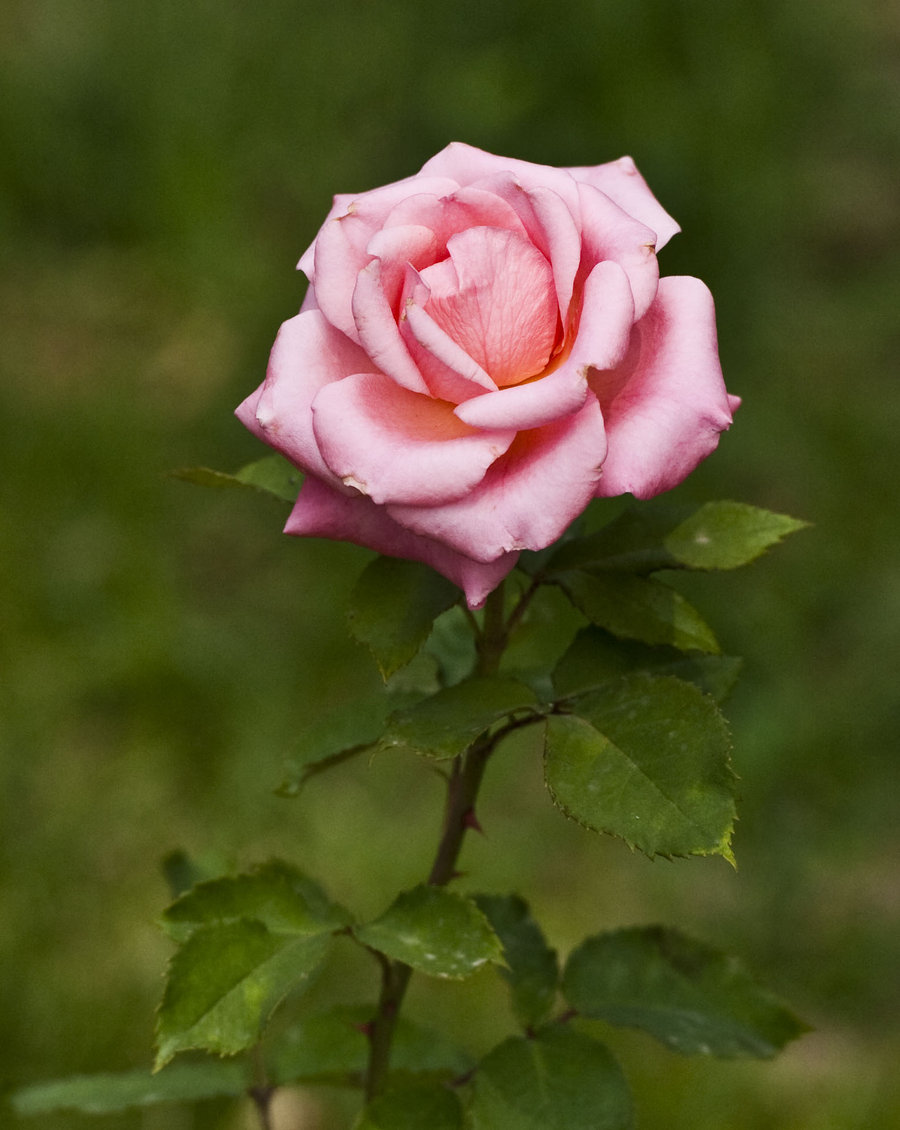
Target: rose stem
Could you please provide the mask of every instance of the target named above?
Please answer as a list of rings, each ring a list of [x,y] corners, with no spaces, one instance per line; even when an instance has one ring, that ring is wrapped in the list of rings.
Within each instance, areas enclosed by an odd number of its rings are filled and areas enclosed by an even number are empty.
[[[464,754],[454,759],[448,783],[442,834],[427,882],[436,886],[446,885],[456,874],[456,865],[466,832],[471,827],[476,799],[488,759],[500,736],[484,736],[475,741]],[[397,1017],[413,971],[407,963],[382,958],[382,987],[376,1013],[369,1030],[370,1050],[365,1082],[366,1102],[371,1101],[382,1089],[388,1072],[391,1048]],[[476,639],[477,659],[474,673],[482,677],[496,674],[508,637],[508,632],[504,624],[504,595],[502,585],[489,595],[484,610],[483,626]]]

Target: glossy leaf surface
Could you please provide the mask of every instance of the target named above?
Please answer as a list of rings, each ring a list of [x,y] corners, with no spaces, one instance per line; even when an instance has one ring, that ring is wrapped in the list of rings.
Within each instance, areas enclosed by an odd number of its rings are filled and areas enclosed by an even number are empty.
[[[712,700],[692,685],[668,676],[630,675],[570,701],[574,714],[551,715],[547,720],[545,755],[545,780],[555,802],[570,816],[590,829],[618,836],[650,856],[721,854],[731,860],[730,841],[735,817],[734,776],[729,763],[730,740],[724,720]]]

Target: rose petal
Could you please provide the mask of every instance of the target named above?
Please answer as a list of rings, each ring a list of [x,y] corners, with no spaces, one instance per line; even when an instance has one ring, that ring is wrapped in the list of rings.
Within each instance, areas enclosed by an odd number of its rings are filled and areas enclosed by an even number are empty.
[[[550,262],[562,323],[566,324],[576,276],[581,259],[581,238],[578,223],[563,198],[555,191],[541,187],[526,189],[509,171],[482,179],[474,187],[482,188],[505,199],[516,211],[530,239]]]
[[[713,301],[709,290],[700,280],[689,277],[668,277],[660,280],[657,298],[647,315],[634,328],[631,349],[618,370],[590,375],[589,382],[603,407],[609,440],[609,450],[597,495],[612,496],[627,492],[644,499],[678,485],[717,445],[720,432],[731,424],[731,407],[724,385],[718,356]]]
[[[631,157],[625,156],[618,160],[591,167],[572,167],[567,170],[576,180],[590,185],[604,193],[628,214],[653,230],[656,235],[656,248],[658,252],[681,229],[677,222],[659,204]]]
[[[413,288],[400,320],[400,332],[413,359],[422,373],[433,395],[455,404],[486,391],[495,391],[497,386],[487,373],[443,330],[423,308],[431,294],[426,285],[420,284]]]
[[[313,433],[311,406],[320,390],[333,382],[339,382],[351,373],[363,371],[371,364],[362,350],[332,326],[318,310],[313,309],[296,315],[281,326],[271,352],[265,382],[237,408],[237,417],[255,434],[305,470],[341,487],[322,458]]]
[[[536,428],[578,411],[586,399],[588,388],[584,367],[573,366],[561,368],[539,379],[472,398],[457,406],[454,414],[464,422],[476,428],[509,428],[524,430]]]
[[[512,174],[524,188],[551,189],[562,198],[574,216],[578,213],[577,185],[568,170],[501,156],[495,155],[463,143],[453,142],[424,164],[419,174],[451,178],[461,185],[470,185],[497,174]]]
[[[465,592],[469,608],[480,608],[488,595],[514,567],[518,554],[505,554],[490,562],[479,562],[427,538],[421,537],[396,523],[384,510],[362,495],[347,496],[333,491],[313,477],[307,477],[285,527],[285,533],[297,536],[320,537],[362,545],[381,553],[426,563],[460,587]]]
[[[505,452],[516,436],[513,430],[482,431],[470,428],[455,417],[450,404],[404,390],[382,374],[358,374],[322,388],[312,407],[315,438],[329,470],[347,485],[354,487],[379,504],[396,503],[432,506],[461,497],[480,482],[489,466]]]
[[[454,191],[458,186],[447,178],[424,178],[413,176],[386,186],[356,195],[342,194],[335,196],[333,206],[313,243],[297,264],[314,285],[319,305],[333,325],[357,341],[351,306],[354,282],[359,272],[371,260],[366,248],[371,238],[383,225],[384,219],[399,201],[412,194],[426,192],[441,195]]]
[[[628,276],[633,293],[636,319],[642,317],[655,297],[659,276],[658,264],[654,249],[656,234],[646,226],[630,216],[604,194],[588,185],[580,184],[580,190],[583,249],[591,263],[612,259],[623,268]]]
[[[375,234],[367,245],[367,253],[380,260],[380,278],[383,291],[395,317],[400,313],[401,300],[406,274],[410,266],[414,267],[423,266],[433,262],[436,254],[443,246],[430,228],[420,225],[407,224],[384,228]]]
[[[425,308],[437,325],[464,349],[499,386],[516,383],[544,370],[555,342],[558,325],[557,305],[550,264],[528,239],[514,233],[488,228],[472,228],[451,237],[447,244],[452,267],[442,262],[419,273],[432,292]]]
[[[577,333],[566,366],[574,366],[580,371],[588,367],[604,370],[617,366],[623,359],[627,351],[634,322],[634,302],[630,282],[623,268],[613,261],[604,261],[595,266],[585,282]]]
[[[594,396],[589,396],[579,412],[531,432],[521,432],[505,455],[496,461],[479,485],[458,501],[432,508],[391,505],[387,510],[397,521],[414,532],[435,539],[477,560],[490,561],[504,553],[524,549],[541,549],[554,542],[594,496],[607,447],[602,414]]]
[[[471,227],[482,226],[514,231],[525,234],[525,228],[515,209],[496,193],[479,188],[463,187],[446,196],[420,193],[401,201],[386,218],[385,227],[412,224],[428,227],[434,234],[440,246],[444,249],[450,236]]]
[[[428,393],[427,384],[411,357],[402,339],[392,310],[381,284],[381,262],[375,259],[357,275],[353,292],[352,307],[358,339],[376,367],[387,374],[401,386],[415,392]]]

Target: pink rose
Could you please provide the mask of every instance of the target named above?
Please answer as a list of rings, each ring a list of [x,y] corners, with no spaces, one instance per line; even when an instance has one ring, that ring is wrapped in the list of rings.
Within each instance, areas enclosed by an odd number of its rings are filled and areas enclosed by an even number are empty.
[[[656,251],[678,231],[628,157],[595,167],[561,169],[498,157],[457,142],[437,154],[413,177],[357,195],[340,195],[300,266],[311,282],[300,312],[282,325],[273,348],[265,381],[237,410],[243,424],[308,474],[285,528],[291,534],[351,541],[387,554],[426,562],[464,589],[470,607],[478,607],[516,563],[518,551],[552,544],[594,497],[630,493],[642,499],[674,487],[714,449],[738,402],[726,393],[719,364],[712,297],[703,282],[691,277],[659,278]]]

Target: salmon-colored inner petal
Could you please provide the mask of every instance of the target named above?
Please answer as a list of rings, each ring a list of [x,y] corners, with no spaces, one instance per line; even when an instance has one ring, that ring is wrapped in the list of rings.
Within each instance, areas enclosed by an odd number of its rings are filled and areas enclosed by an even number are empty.
[[[559,321],[557,300],[551,265],[530,241],[517,233],[488,227],[474,227],[450,237],[447,244],[449,258],[422,270],[419,275],[432,292],[425,308],[431,318],[485,370],[499,387],[518,383],[544,371],[556,340]]]

